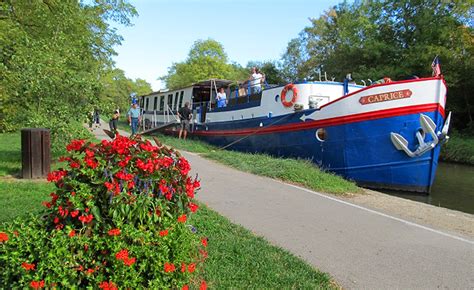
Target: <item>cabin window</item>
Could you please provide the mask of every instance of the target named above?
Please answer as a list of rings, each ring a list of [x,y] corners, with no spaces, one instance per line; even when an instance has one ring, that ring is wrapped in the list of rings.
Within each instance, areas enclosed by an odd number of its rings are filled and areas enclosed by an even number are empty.
[[[149,98],[146,98],[145,106],[144,110],[147,111],[148,110],[149,102]]]
[[[184,91],[181,91],[179,101],[179,107],[180,109],[183,105],[183,103]]]
[[[158,110],[163,111],[164,109],[164,100],[165,96],[163,95],[161,96],[160,97],[160,109]]]
[[[168,97],[167,104],[169,109],[172,109],[173,99],[173,94],[169,94]]]
[[[323,142],[325,141],[327,137],[327,133],[325,129],[323,128],[319,128],[316,132],[316,137],[319,141]]]
[[[174,110],[177,110],[178,102],[179,92],[176,92],[174,102],[174,107],[173,105]]]
[[[153,110],[156,111],[157,109],[157,105],[158,97],[156,97],[158,96],[154,97],[154,101]]]

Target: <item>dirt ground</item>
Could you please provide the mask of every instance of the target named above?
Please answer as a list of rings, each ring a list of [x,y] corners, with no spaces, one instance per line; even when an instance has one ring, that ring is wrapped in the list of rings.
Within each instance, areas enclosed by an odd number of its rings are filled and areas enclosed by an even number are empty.
[[[369,208],[388,214],[407,220],[441,230],[456,234],[460,234],[470,238],[474,238],[474,215],[436,206],[388,195],[380,192],[369,190],[365,190],[365,194],[360,194],[343,197],[341,199]]]

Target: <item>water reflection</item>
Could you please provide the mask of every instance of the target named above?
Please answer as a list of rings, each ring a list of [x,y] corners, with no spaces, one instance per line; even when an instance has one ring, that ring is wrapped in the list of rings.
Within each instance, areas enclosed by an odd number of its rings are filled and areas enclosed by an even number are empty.
[[[448,208],[474,214],[474,166],[470,166],[458,164],[440,162],[436,175],[434,184],[431,192],[429,195],[421,194],[414,194],[402,192],[384,191],[386,193],[397,196],[442,207]]]

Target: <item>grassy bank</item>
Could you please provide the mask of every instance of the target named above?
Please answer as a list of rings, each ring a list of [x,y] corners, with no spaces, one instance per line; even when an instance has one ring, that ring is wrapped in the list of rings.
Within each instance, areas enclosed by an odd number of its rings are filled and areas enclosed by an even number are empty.
[[[471,165],[474,165],[474,137],[470,136],[466,136],[457,134],[453,134],[450,139],[449,142],[443,145],[440,156],[441,160],[445,161],[463,163]]]
[[[267,177],[274,178],[287,182],[300,185],[316,191],[336,194],[359,193],[363,191],[355,185],[356,184],[331,173],[325,172],[314,166],[314,164],[306,160],[298,160],[286,158],[277,158],[262,154],[254,154],[225,150],[220,150],[215,147],[200,141],[191,139],[184,141],[171,136],[159,135],[157,138],[167,145],[178,149],[196,153],[200,153],[203,157],[211,159],[240,170]],[[119,128],[126,131],[130,131],[126,123],[122,122]]]
[[[283,288],[328,289],[335,288],[328,274],[322,273],[283,249],[273,246],[262,238],[254,235],[249,231],[240,226],[233,224],[227,219],[203,205],[200,209],[189,221],[196,226],[201,234],[209,237],[209,257],[205,264],[204,280],[207,280],[210,288],[237,288],[241,289],[252,288]],[[0,134],[0,209],[0,224],[18,217],[24,218],[30,213],[39,213],[42,209],[41,201],[47,200],[49,194],[53,189],[52,185],[43,181],[21,181],[5,175],[15,175],[20,169],[20,158],[19,133]]]

